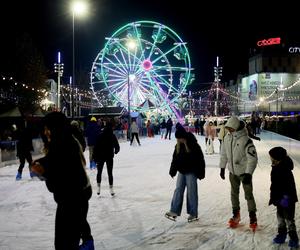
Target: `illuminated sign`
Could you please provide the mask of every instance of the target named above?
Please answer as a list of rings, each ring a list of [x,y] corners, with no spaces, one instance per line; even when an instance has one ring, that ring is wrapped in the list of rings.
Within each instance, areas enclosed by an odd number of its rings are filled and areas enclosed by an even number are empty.
[[[257,46],[261,47],[262,46],[266,46],[280,44],[281,42],[281,38],[279,37],[274,38],[264,39],[257,42]]]
[[[300,47],[291,47],[288,49],[289,53],[300,53]]]

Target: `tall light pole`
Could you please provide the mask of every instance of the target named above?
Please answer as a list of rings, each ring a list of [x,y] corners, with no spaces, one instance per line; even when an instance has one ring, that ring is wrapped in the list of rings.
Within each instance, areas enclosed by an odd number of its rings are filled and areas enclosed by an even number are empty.
[[[276,97],[276,133],[278,133],[278,99],[279,95],[278,91],[278,87],[277,86],[275,92],[277,96]]]
[[[216,91],[216,96],[215,107],[215,111],[214,109],[215,116],[218,116],[218,107],[219,103],[218,105],[219,99],[219,86],[220,88],[219,84],[220,78],[218,77],[222,76],[222,67],[219,66],[219,57],[217,57],[216,66],[214,68],[214,72],[216,87],[217,88]]]
[[[55,71],[58,75],[57,86],[57,110],[59,111],[61,110],[60,95],[60,78],[62,77],[63,73],[64,64],[62,63],[61,62],[61,54],[62,53],[58,52],[58,58],[57,62],[59,63],[55,63],[54,66]]]
[[[77,0],[79,1],[74,1],[71,6],[72,16],[72,61],[72,76],[71,95],[71,100],[72,98],[71,105],[71,115],[73,119],[74,117],[74,103],[76,109],[77,102],[75,105],[74,100],[74,93],[73,91],[76,83],[75,80],[76,79],[75,74],[75,16],[81,16],[87,13],[87,3],[83,1],[81,1]]]
[[[128,130],[129,140],[131,137],[131,111],[130,94],[131,96],[130,87],[130,83],[135,81],[136,77],[135,74],[131,74],[130,67],[129,63],[128,65],[128,73],[127,71],[128,77],[127,81],[128,95]],[[128,50],[128,54],[130,54],[130,50],[135,50],[137,46],[136,41],[132,39],[129,39],[126,44]]]

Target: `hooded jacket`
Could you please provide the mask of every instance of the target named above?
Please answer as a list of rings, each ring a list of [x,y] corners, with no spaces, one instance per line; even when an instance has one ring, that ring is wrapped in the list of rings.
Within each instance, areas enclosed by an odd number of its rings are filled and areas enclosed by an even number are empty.
[[[239,128],[235,132],[231,133],[227,133],[227,134],[224,138],[223,146],[222,147],[219,168],[226,168],[227,165],[229,171],[233,174],[238,176],[245,173],[248,173],[252,175],[256,167],[258,159],[257,156],[256,149],[252,141],[248,136],[245,126],[244,122],[240,122]]]
[[[292,171],[294,167],[294,165],[290,157],[286,156],[282,161],[280,161],[278,165],[272,166],[271,174],[271,178],[270,197],[269,205],[273,205],[277,206],[284,195],[288,196],[291,202],[298,202],[296,187],[293,174]]]

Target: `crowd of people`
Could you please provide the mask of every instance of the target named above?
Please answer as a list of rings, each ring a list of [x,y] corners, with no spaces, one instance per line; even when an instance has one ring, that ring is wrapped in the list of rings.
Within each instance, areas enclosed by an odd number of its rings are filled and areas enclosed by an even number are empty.
[[[65,115],[59,112],[52,112],[44,117],[42,123],[42,136],[44,143],[44,156],[33,161],[30,153],[33,149],[31,139],[26,132],[26,128],[19,128],[15,132],[18,144],[17,148],[20,165],[17,172],[16,180],[22,180],[22,171],[27,160],[31,176],[37,176],[46,183],[47,188],[53,195],[54,200],[57,204],[55,222],[55,249],[72,249],[89,250],[94,249],[94,242],[87,216],[89,207],[89,200],[92,195],[92,187],[86,169],[86,160],[83,153],[88,147],[89,153],[89,169],[97,168],[97,195],[101,194],[101,176],[105,163],[107,170],[110,194],[114,197],[113,176],[114,157],[120,150],[120,146],[117,136],[112,132],[115,125],[111,120],[99,121],[94,116],[90,118],[85,130],[82,129],[77,121],[69,122]],[[205,178],[205,156],[219,152],[220,156],[219,164],[221,180],[230,179],[232,215],[228,222],[229,227],[236,228],[240,223],[240,186],[243,187],[249,215],[249,226],[254,232],[258,225],[256,201],[253,192],[253,174],[256,168],[258,160],[256,149],[252,139],[260,140],[251,127],[237,117],[233,116],[226,121],[213,121],[208,119],[204,122],[196,120],[194,133],[188,131],[178,122],[175,127],[174,134],[176,141],[170,166],[169,175],[173,178],[177,175],[176,186],[171,201],[170,210],[164,214],[169,219],[174,220],[181,215],[185,189],[187,193],[186,200],[187,206],[188,222],[192,222],[198,219],[198,188],[197,181]],[[274,205],[277,209],[278,233],[272,241],[276,244],[282,244],[289,235],[289,247],[300,247],[295,222],[295,203],[298,201],[293,174],[293,162],[284,148],[280,147],[274,147],[269,152],[272,169],[270,174],[271,178],[270,197],[269,205]],[[173,121],[169,116],[167,120],[163,119],[160,124],[160,138],[171,140]],[[139,146],[141,146],[139,136],[140,130],[135,118],[130,122],[128,137],[131,146],[135,138]],[[197,140],[198,135],[205,135],[205,155]],[[147,136],[152,137],[154,133],[151,129],[151,120],[147,124]],[[217,137],[219,142],[219,150],[215,150],[216,146]]]

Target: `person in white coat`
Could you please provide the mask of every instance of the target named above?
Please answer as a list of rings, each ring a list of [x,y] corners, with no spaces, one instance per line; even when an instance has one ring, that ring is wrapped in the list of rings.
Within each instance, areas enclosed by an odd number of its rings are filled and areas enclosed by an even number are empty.
[[[229,133],[224,138],[223,145],[221,149],[220,165],[220,175],[223,180],[225,179],[225,168],[227,167],[229,171],[229,178],[231,186],[231,200],[233,213],[233,217],[228,222],[230,227],[235,227],[239,224],[240,218],[240,207],[239,196],[240,184],[242,183],[247,203],[250,220],[250,229],[255,230],[257,226],[256,210],[256,203],[253,195],[252,176],[257,164],[258,159],[257,156],[256,149],[252,141],[248,136],[244,121],[239,120],[237,117],[233,116],[227,122],[225,126]]]
[[[135,137],[139,145],[140,146],[141,146],[139,138],[139,129],[137,124],[135,120],[133,120],[131,124],[131,136],[130,145],[132,145],[134,138]]]

